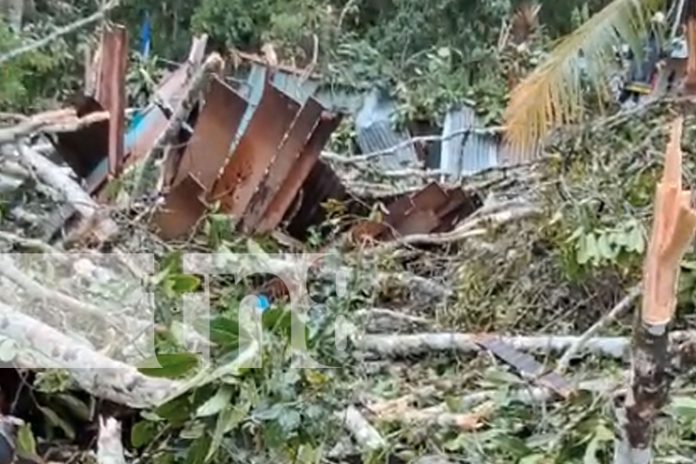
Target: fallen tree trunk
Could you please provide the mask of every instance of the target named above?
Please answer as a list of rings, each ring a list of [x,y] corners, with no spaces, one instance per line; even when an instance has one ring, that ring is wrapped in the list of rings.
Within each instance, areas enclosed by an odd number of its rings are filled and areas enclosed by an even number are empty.
[[[76,229],[76,235],[83,237],[92,236],[99,242],[105,242],[114,236],[118,230],[116,223],[108,217],[104,217],[102,208],[93,200],[87,192],[62,169],[40,154],[25,144],[18,144],[19,160],[35,172],[38,178],[58,192],[61,197],[56,200],[70,204],[80,216],[80,222]]]
[[[422,333],[418,334],[395,335],[391,334],[376,334],[364,335],[353,340],[354,345],[358,350],[388,357],[399,357],[439,352],[475,353],[481,350],[477,342],[482,334],[438,333]],[[563,352],[581,340],[582,336],[575,336],[538,335],[534,336],[503,336],[499,337],[501,341],[519,350],[524,351],[544,353],[556,353]],[[582,353],[590,353],[609,358],[620,359],[627,357],[630,351],[631,341],[630,337],[595,337],[586,340]],[[690,345],[696,343],[696,331],[683,331],[670,334],[670,343],[675,344],[686,343]]]
[[[83,389],[96,397],[135,408],[145,408],[157,406],[180,386],[179,382],[166,379],[152,378],[141,374],[135,367],[116,361],[65,335],[51,327],[0,302],[0,334],[14,341],[19,349],[14,363],[23,368],[65,368],[74,381]],[[85,366],[100,366],[95,368]]]

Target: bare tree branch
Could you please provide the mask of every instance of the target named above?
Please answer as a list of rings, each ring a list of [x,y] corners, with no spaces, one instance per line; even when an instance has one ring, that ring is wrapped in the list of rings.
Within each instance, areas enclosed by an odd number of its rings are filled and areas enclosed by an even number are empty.
[[[1,65],[25,53],[31,52],[46,46],[58,38],[62,36],[70,33],[85,26],[100,20],[112,9],[118,6],[121,0],[111,0],[105,4],[96,12],[89,16],[57,29],[52,33],[41,39],[22,46],[12,50],[4,54],[0,55],[0,65]]]

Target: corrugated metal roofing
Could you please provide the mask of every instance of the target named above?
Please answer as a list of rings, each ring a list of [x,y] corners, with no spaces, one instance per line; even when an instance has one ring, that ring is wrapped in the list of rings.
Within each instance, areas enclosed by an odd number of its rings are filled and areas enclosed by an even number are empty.
[[[380,90],[376,89],[366,96],[364,103],[356,118],[357,140],[361,150],[365,153],[388,149],[395,146],[409,138],[408,134],[398,134],[393,130],[391,121],[395,108],[394,102],[386,97]],[[401,169],[410,165],[414,165],[419,161],[414,146],[410,144],[395,151],[393,155],[379,157],[379,162],[385,169]]]
[[[442,133],[443,137],[440,168],[452,181],[464,175],[469,175],[485,169],[497,166],[502,161],[501,146],[499,139],[496,135],[483,133],[473,130],[467,133],[461,133],[469,129],[483,129],[483,125],[471,107],[465,105],[451,110],[446,114]]]

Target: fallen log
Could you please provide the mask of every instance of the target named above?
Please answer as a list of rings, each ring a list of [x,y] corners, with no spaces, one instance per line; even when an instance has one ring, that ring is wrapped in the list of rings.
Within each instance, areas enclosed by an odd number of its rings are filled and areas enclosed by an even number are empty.
[[[53,328],[0,302],[0,334],[14,341],[19,346],[14,362],[17,366],[30,369],[41,368],[61,368],[66,370],[79,387],[96,397],[134,408],[143,408],[154,407],[179,387],[180,383],[172,380],[148,377],[142,374],[134,367],[114,360],[65,335]],[[102,366],[99,368],[87,368],[83,366]]]
[[[422,333],[401,335],[385,334],[372,334],[356,337],[353,342],[356,349],[387,357],[400,357],[440,352],[475,353],[481,350],[477,342],[483,334],[441,333]],[[583,337],[571,335],[564,336],[550,335],[538,335],[534,336],[503,336],[499,337],[501,341],[512,346],[518,350],[542,353],[558,353],[566,350],[577,343]],[[583,350],[576,355],[591,353],[600,356],[617,359],[623,359],[629,354],[632,340],[628,337],[595,337],[586,340]],[[696,331],[682,331],[670,333],[670,342],[674,345],[685,343],[690,345],[696,343]]]

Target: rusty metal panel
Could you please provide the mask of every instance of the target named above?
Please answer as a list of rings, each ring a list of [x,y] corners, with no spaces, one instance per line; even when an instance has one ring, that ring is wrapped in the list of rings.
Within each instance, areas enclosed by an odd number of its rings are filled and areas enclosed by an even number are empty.
[[[439,227],[440,221],[436,213],[432,210],[425,210],[417,210],[410,213],[394,228],[397,234],[403,236],[414,234],[419,234],[428,233]]]
[[[259,222],[264,215],[278,193],[283,190],[283,195],[295,196],[297,191],[290,191],[294,187],[300,188],[303,179],[289,179],[294,166],[302,154],[302,150],[312,133],[319,123],[323,109],[322,105],[315,100],[310,98],[300,111],[275,157],[258,189],[254,194],[242,219],[242,230],[246,233],[252,233]],[[268,211],[275,218],[281,219],[286,211]],[[266,227],[276,228],[277,224],[266,222]],[[275,203],[281,207],[287,207],[286,203]],[[290,187],[283,188],[287,182],[291,183]],[[299,176],[303,173],[295,173]]]
[[[260,221],[256,228],[257,232],[267,232],[276,227],[285,218],[289,218],[291,225],[289,229],[298,230],[306,229],[306,225],[323,216],[320,203],[327,198],[344,198],[346,194],[344,186],[340,180],[329,166],[318,160],[322,149],[328,141],[332,132],[337,128],[341,118],[339,115],[322,117],[322,118],[302,150],[301,154],[294,164],[289,174]],[[298,211],[293,214],[288,214],[288,210],[293,201],[299,204]],[[302,187],[303,202],[299,197],[300,187]]]
[[[449,200],[448,195],[437,183],[431,182],[426,187],[412,195],[411,199],[415,208],[419,210],[437,210],[444,206]]]
[[[299,105],[273,86],[266,83],[261,101],[255,111],[230,160],[215,184],[211,198],[215,201],[220,201],[222,211],[232,215],[237,218],[241,218],[248,204],[272,161],[283,138],[299,109]]]
[[[159,230],[159,235],[163,238],[168,240],[178,238],[189,232],[196,224],[205,213],[207,206],[204,199],[205,195],[205,190],[195,177],[189,175],[171,189],[168,193],[165,199],[165,203],[161,206],[155,214],[153,219]]]
[[[481,197],[474,192],[465,192],[459,188],[455,188],[448,191],[449,201],[442,209],[438,210],[438,215],[440,219],[440,225],[434,232],[443,232],[451,230],[460,220],[467,217],[481,207],[483,203]]]
[[[550,389],[562,396],[567,398],[571,395],[574,389],[568,381],[556,373],[552,372],[546,373],[547,369],[530,355],[519,351],[510,345],[503,342],[497,337],[489,335],[482,335],[477,338],[476,343],[492,353],[497,357],[517,370],[522,377],[530,379],[541,385]]]
[[[175,179],[173,183],[177,184],[190,174],[194,176],[207,191],[211,189],[228,157],[232,141],[236,133],[247,106],[246,101],[228,86],[217,79],[213,79],[207,93],[204,106],[197,120],[192,137],[188,143],[178,167]]]
[[[405,235],[417,233],[426,233],[430,232],[439,226],[439,220],[436,211],[447,204],[448,198],[447,194],[438,184],[433,182],[414,194],[401,198],[388,207],[389,213],[385,219],[391,230],[401,235]]]
[[[96,100],[110,113],[109,124],[108,151],[108,170],[110,175],[117,176],[120,172],[123,164],[124,152],[124,134],[126,98],[125,91],[125,83],[127,63],[128,35],[126,28],[120,25],[112,25],[105,28],[102,38],[101,54],[99,76],[99,84],[96,90]]]

